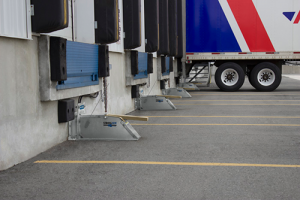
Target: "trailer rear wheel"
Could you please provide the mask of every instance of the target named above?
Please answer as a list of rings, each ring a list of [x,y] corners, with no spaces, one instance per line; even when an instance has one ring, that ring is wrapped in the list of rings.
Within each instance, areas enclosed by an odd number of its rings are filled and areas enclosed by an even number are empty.
[[[221,90],[226,91],[237,91],[243,84],[245,79],[245,75],[244,71],[241,66],[237,64],[232,62],[227,62],[229,63],[225,63],[219,66],[215,74],[215,81],[217,85]]]
[[[264,62],[255,66],[250,75],[251,82],[254,88],[255,87],[257,90],[262,91],[272,91],[274,90],[280,85],[281,81],[281,72],[279,68],[274,64],[269,62]]]

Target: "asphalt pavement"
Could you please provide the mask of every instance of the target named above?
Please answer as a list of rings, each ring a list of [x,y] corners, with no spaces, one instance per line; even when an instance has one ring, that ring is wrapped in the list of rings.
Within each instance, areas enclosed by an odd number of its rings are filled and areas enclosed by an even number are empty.
[[[293,199],[300,200],[300,80],[284,77],[279,88],[272,92],[258,92],[245,80],[244,86],[237,92],[222,92],[212,83],[210,88],[203,88],[199,91],[191,91],[192,98],[172,100],[178,110],[171,111],[134,111],[129,115],[150,116],[149,121],[145,122],[137,121],[129,121],[142,137],[139,141],[67,141],[25,162],[4,171],[0,171],[0,200],[13,199],[73,199],[123,199],[139,199],[146,200],[155,199],[178,200],[187,199],[204,200],[247,199],[251,200],[268,199],[272,200]]]

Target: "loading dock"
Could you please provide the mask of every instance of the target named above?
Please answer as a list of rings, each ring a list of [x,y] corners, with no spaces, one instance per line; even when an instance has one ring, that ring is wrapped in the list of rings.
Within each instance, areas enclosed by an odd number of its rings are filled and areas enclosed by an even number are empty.
[[[214,89],[214,82],[211,87],[201,91],[192,92],[193,98],[173,100],[178,109],[171,112],[159,111],[136,111],[129,114],[140,116],[148,116],[150,121],[130,121],[132,125],[142,137],[138,142],[122,141],[107,142],[103,141],[88,141],[80,142],[68,141],[49,150],[26,162],[0,173],[0,198],[14,199],[21,194],[23,198],[40,199],[68,198],[133,199],[244,199],[300,199],[300,192],[298,187],[300,178],[299,172],[300,168],[299,156],[300,126],[300,88],[298,80],[284,78],[283,84],[274,92],[256,92],[248,83],[240,92],[226,93]],[[12,179],[17,180],[17,185]],[[195,105],[200,103],[206,105]]]

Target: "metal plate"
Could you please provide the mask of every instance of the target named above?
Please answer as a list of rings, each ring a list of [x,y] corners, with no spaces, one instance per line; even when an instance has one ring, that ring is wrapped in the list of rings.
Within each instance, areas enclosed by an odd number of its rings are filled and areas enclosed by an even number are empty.
[[[101,115],[79,115],[79,118],[77,118],[69,124],[69,140],[137,140],[141,137],[136,131],[130,124],[130,123],[120,118]]]
[[[152,96],[147,96],[139,98],[138,109],[143,110],[176,110],[176,108],[172,102],[164,97]]]
[[[181,88],[168,88],[170,89],[166,89],[165,92],[166,95],[170,95],[181,96],[184,98],[190,98],[192,97],[185,89]]]

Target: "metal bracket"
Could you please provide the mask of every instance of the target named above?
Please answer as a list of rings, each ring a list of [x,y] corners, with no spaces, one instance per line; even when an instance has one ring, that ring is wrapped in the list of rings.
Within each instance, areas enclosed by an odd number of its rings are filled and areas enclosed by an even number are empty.
[[[185,89],[181,88],[171,88],[163,90],[163,93],[166,95],[173,95],[180,96],[184,98],[190,98],[192,97]]]
[[[69,122],[69,140],[109,140],[107,141],[116,140],[137,140],[141,137],[136,131],[130,124],[129,122],[119,117],[115,117],[103,115],[77,115],[73,121]]]
[[[176,108],[174,104],[168,99],[162,96],[143,96],[138,99],[137,98],[136,105],[137,109],[142,110],[176,110]]]
[[[182,88],[186,90],[200,90],[195,84],[191,83],[180,83],[179,82],[178,87]]]

